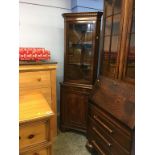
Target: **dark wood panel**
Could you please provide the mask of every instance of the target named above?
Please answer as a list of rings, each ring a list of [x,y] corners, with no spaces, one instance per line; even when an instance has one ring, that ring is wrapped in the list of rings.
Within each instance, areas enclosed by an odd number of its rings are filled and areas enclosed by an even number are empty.
[[[84,130],[82,131],[86,132],[87,119],[88,103],[88,97],[90,93],[90,89],[79,87],[74,86],[61,85],[61,122],[61,127],[65,129],[74,129],[78,131]]]
[[[135,95],[134,86],[130,84],[125,83],[121,81],[117,80],[110,79],[102,76],[99,79],[99,81],[93,91],[93,93],[91,96],[91,100],[100,107],[111,114],[111,115],[115,117],[122,122],[132,129],[134,128],[135,120]]]

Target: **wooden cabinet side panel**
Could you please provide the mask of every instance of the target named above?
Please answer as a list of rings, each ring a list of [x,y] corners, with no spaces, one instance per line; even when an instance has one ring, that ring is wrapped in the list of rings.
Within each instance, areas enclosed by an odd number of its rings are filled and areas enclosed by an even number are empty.
[[[50,75],[51,73],[51,80],[50,78],[51,82],[51,107],[54,113],[54,115],[51,119],[51,129],[52,135],[50,136],[55,137],[57,136],[57,107],[56,100],[57,102],[56,97],[56,70],[51,70]]]

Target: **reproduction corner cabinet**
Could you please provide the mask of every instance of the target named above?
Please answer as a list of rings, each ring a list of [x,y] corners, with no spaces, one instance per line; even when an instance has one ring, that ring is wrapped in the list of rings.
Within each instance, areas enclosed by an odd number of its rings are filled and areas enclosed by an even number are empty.
[[[135,114],[135,48],[135,0],[104,0],[104,11],[102,35],[102,50],[100,58],[100,69],[98,78],[96,81],[91,94],[89,98],[88,111],[88,119],[87,134],[88,142],[86,146],[91,150],[96,152],[99,155],[134,155],[135,153]]]
[[[97,71],[99,51],[100,25],[102,12],[84,12],[82,13],[67,13],[63,14],[64,20],[65,31],[64,32],[65,39],[64,68],[64,81],[61,85],[60,114],[61,120],[60,126],[62,131],[68,130],[72,129],[77,131],[86,132],[87,119],[88,97],[92,89],[92,85],[93,85],[97,77]]]

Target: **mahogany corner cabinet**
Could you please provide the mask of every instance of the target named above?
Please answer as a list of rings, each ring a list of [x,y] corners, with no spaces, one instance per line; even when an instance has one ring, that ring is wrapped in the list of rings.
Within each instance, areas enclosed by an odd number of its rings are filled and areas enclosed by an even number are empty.
[[[98,62],[99,50],[100,28],[101,19],[103,12],[84,12],[82,13],[67,13],[63,14],[64,20],[64,26],[65,28],[64,33],[65,45],[64,50],[65,48],[64,55],[64,82],[59,85],[61,85],[60,112],[60,127],[62,131],[69,130],[73,130],[80,131],[86,133],[87,120],[88,102],[88,97],[92,89],[92,85],[93,85],[97,77]]]

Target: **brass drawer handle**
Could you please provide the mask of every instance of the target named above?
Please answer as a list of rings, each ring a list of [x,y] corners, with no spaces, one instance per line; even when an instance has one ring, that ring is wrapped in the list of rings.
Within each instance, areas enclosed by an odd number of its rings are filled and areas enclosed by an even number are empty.
[[[32,134],[31,133],[28,137],[28,139],[30,139],[34,138],[34,135]]]
[[[101,155],[106,155],[97,144],[93,139],[92,141],[91,141],[93,145],[97,148]]]
[[[113,130],[111,129],[106,125],[95,115],[94,114],[94,119],[107,130],[110,134],[113,133]]]
[[[92,128],[97,135],[106,143],[108,147],[111,147],[113,145],[102,135],[101,135],[99,131],[94,127]]]

